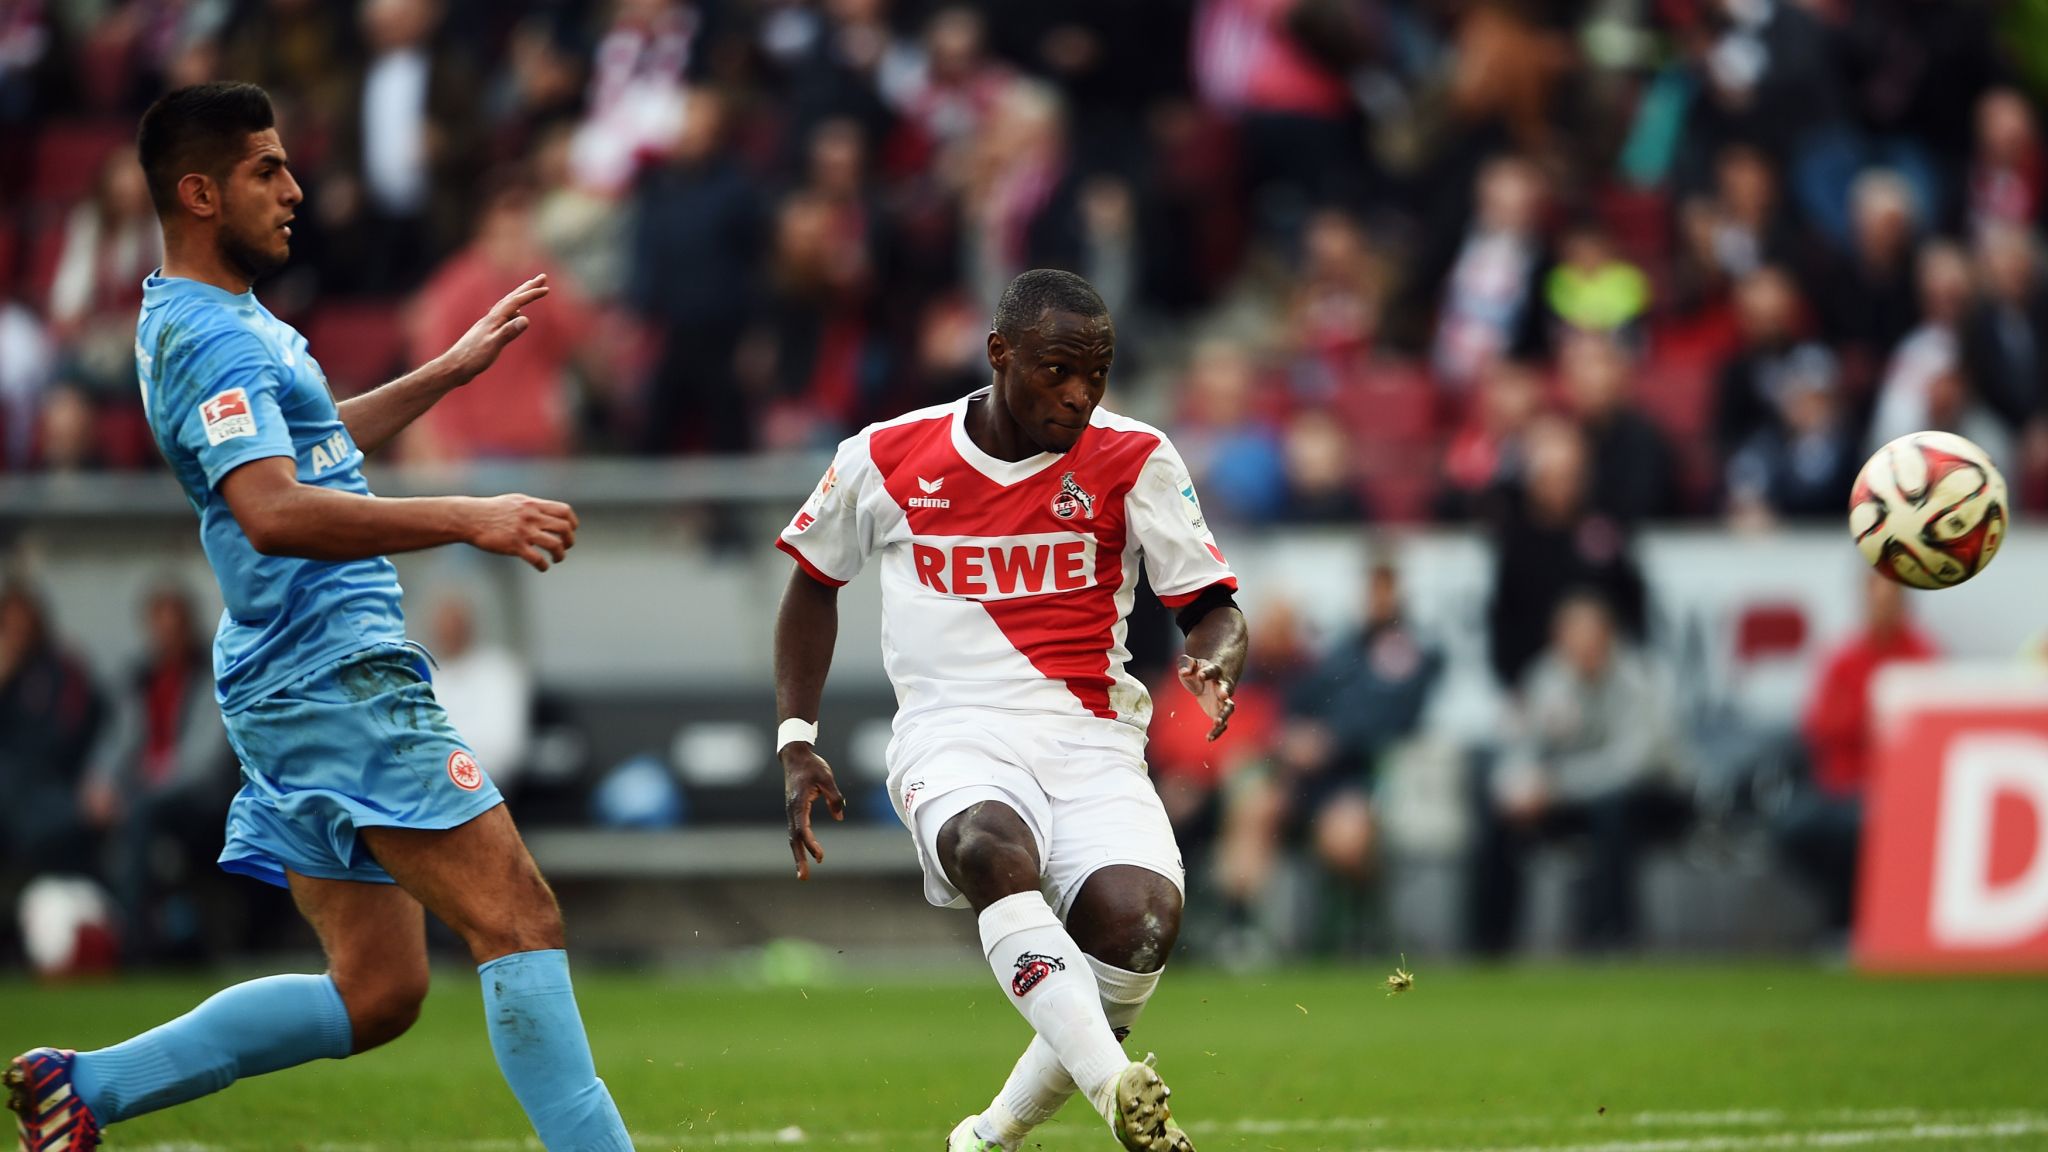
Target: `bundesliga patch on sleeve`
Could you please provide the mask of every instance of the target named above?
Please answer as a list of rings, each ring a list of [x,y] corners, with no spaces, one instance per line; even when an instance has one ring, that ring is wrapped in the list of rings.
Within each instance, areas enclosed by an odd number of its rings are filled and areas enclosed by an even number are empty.
[[[245,389],[240,387],[226,390],[203,402],[200,407],[204,428],[210,446],[217,446],[231,439],[257,435],[257,428]]]

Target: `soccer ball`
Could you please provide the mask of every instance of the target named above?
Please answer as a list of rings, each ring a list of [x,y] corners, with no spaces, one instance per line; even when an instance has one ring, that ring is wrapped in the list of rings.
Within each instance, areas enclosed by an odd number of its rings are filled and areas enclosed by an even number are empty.
[[[1852,489],[1849,511],[1850,532],[1863,556],[1883,575],[1915,588],[1938,589],[1959,585],[1987,567],[2000,547],[2008,522],[2007,484],[1982,449],[1967,439],[1946,432],[1927,431],[1905,435],[1884,445],[1863,466]]]

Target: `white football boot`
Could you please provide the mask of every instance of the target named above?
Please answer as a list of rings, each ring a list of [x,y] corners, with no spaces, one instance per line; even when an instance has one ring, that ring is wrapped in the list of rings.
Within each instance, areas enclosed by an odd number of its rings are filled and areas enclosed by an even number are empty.
[[[946,1152],[1007,1152],[999,1142],[980,1138],[975,1131],[975,1124],[981,1118],[977,1115],[971,1115],[961,1121],[948,1137]]]
[[[1195,1152],[1193,1144],[1185,1132],[1173,1122],[1171,1109],[1167,1102],[1171,1092],[1153,1067],[1154,1055],[1148,1054],[1145,1060],[1128,1065],[1115,1084],[1112,1132],[1128,1152]]]

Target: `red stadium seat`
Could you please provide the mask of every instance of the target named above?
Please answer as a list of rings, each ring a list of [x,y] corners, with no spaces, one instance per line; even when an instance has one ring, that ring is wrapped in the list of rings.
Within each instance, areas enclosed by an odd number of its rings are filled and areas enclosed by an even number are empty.
[[[134,124],[123,120],[84,120],[52,123],[39,132],[33,141],[28,198],[31,203],[46,205],[69,205],[90,196],[99,178],[100,169],[108,154],[133,145]]]
[[[305,328],[309,350],[327,377],[337,398],[348,398],[388,381],[403,371],[407,337],[399,305],[388,301],[325,303],[312,315]]]
[[[1803,606],[1795,602],[1761,602],[1745,606],[1737,620],[1734,656],[1739,663],[1748,664],[1762,660],[1794,656],[1804,649],[1808,635],[1808,623]]]
[[[1432,443],[1436,435],[1438,398],[1428,374],[1418,366],[1399,363],[1372,365],[1333,397],[1332,409],[1357,443],[1364,445],[1411,445]]]

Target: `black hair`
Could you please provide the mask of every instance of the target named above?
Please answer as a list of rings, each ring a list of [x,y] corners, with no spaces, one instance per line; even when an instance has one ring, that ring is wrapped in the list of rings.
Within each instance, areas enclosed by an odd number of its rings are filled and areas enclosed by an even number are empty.
[[[151,197],[160,215],[167,215],[179,205],[177,187],[183,176],[196,171],[222,178],[246,146],[249,135],[275,127],[274,111],[265,89],[247,83],[215,82],[179,88],[159,98],[143,115],[137,135],[138,156],[147,178]]]
[[[1035,329],[1047,312],[1067,312],[1087,318],[1107,317],[1110,310],[1095,289],[1081,276],[1062,270],[1042,268],[1024,272],[1011,281],[999,299],[992,328],[1008,340],[1013,340],[1023,332]]]

